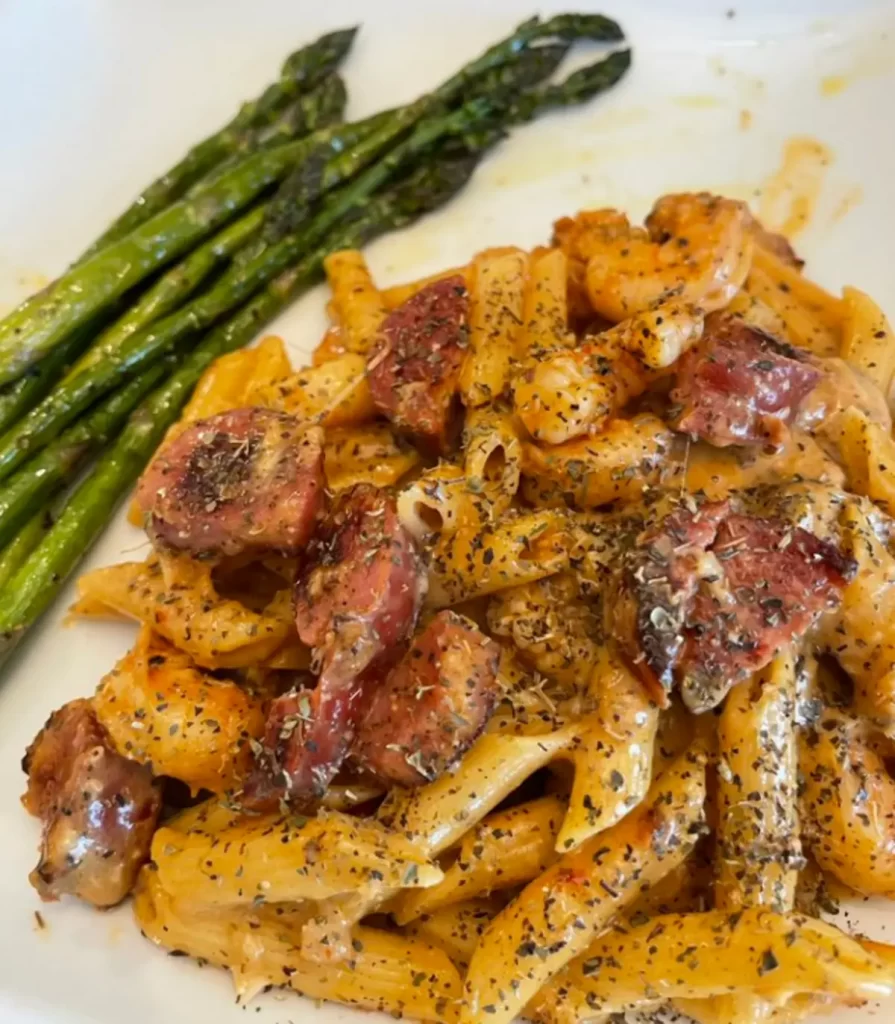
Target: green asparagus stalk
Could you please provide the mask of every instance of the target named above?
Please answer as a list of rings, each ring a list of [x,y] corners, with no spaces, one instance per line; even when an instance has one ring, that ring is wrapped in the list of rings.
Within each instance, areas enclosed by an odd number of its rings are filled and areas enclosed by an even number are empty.
[[[192,185],[185,195],[190,197],[204,193],[208,188],[245,159],[248,154],[275,147],[297,139],[317,135],[317,141],[324,141],[344,131],[346,126],[341,123],[347,99],[347,91],[341,76],[331,75],[312,92],[299,98],[270,124],[251,130],[245,134],[238,150],[219,163],[209,172]]]
[[[336,160],[327,146],[320,146],[283,181],[269,208],[266,235],[267,240],[277,240],[298,229],[307,218],[315,201],[361,168],[374,150],[381,151],[384,147],[382,140],[392,141],[398,110],[378,116],[376,125],[368,134],[365,147],[356,146]],[[511,63],[497,67],[482,76],[467,90],[466,101],[478,95],[495,96],[502,94],[510,95],[529,88],[549,77],[557,68],[570,48],[570,42],[558,42],[525,49]],[[258,251],[250,248],[243,259],[250,258]]]
[[[63,385],[72,382],[86,369],[115,354],[132,335],[180,307],[199,287],[205,280],[255,234],[259,232],[265,220],[266,207],[262,203],[226,227],[162,276],[123,316],[107,329],[73,366],[64,379]]]
[[[131,412],[142,399],[171,372],[176,362],[173,356],[151,366],[124,386],[113,393],[65,431],[23,466],[0,488],[0,546],[7,544],[37,506],[53,496],[73,481],[91,455],[114,438]]]
[[[234,118],[226,126],[191,149],[181,161],[144,190],[134,202],[93,244],[82,257],[82,261],[122,238],[180,198],[193,183],[227,157],[244,150],[253,131],[270,124],[299,93],[310,88],[331,74],[350,50],[358,28],[354,27],[328,34],[292,54],[284,63],[279,80],[271,85],[254,101],[244,104]]]
[[[580,104],[613,87],[631,67],[631,49],[624,49],[613,53],[598,62],[575,71],[560,83],[549,84],[524,92],[514,103],[507,119],[511,123],[518,124],[532,119],[551,109]]]
[[[124,340],[111,357],[98,361],[61,385],[0,439],[0,480],[5,479],[96,400],[143,369],[192,334],[212,325],[313,248],[344,216],[375,193],[409,161],[424,152],[440,137],[472,130],[492,113],[491,101],[483,97],[469,102],[456,111],[423,121],[410,136],[333,197],[304,230],[273,245],[264,246],[253,260],[230,267],[210,290],[177,311]]]
[[[41,507],[32,516],[0,553],[0,594],[41,541],[51,527],[53,522],[49,507]]]
[[[89,344],[93,333],[88,326],[77,332],[62,345],[56,348],[49,356],[32,367],[25,375],[5,387],[0,394],[0,432],[7,430],[38,403],[54,386],[66,370]]]
[[[285,174],[305,150],[302,139],[249,157],[200,196],[179,201],[83,264],[67,272],[47,289],[20,306],[0,323],[0,386],[18,378],[86,321],[159,268],[193,247],[227,222]]]
[[[201,374],[214,359],[245,344],[300,291],[319,278],[325,256],[336,249],[357,247],[379,234],[402,226],[445,202],[465,184],[479,156],[475,153],[449,164],[424,165],[390,191],[373,199],[350,224],[336,232],[311,254],[271,282],[265,290],[242,309],[231,321],[211,332],[187,358],[170,380],[147,398],[134,413],[112,447],[101,457],[91,474],[70,497],[58,519],[0,594],[0,650],[5,657],[52,601],[95,540],[124,495],[130,489],[183,406]]]

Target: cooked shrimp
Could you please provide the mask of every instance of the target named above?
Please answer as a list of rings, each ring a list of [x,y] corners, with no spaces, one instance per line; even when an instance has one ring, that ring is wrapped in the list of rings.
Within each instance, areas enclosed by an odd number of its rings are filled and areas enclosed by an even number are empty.
[[[587,266],[587,289],[593,310],[611,320],[620,321],[674,297],[699,305],[707,312],[723,308],[737,293],[745,280],[751,266],[754,239],[750,229],[751,217],[745,204],[706,193],[683,193],[665,196],[656,203],[646,221],[648,237],[639,229],[624,233],[618,221],[607,221],[600,244],[594,244]]]
[[[599,430],[614,412],[639,395],[702,336],[703,314],[698,308],[678,302],[671,302],[652,310],[640,313],[602,333],[588,338],[575,350],[558,350],[548,358],[533,364],[521,377],[515,388],[515,411],[536,441],[559,444]]]
[[[811,851],[820,867],[858,892],[895,897],[895,781],[890,776],[882,758],[872,744],[872,738],[863,724],[838,712],[828,711],[822,721],[802,738],[800,749],[800,766],[803,777],[802,812]]]

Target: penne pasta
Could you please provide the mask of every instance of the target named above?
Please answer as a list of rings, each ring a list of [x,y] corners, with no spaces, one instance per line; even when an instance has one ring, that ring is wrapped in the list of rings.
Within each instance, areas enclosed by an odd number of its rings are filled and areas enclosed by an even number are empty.
[[[837,446],[850,490],[859,495],[868,497],[890,515],[895,514],[895,444],[890,431],[885,429],[881,424],[870,419],[867,414],[853,405],[824,421],[821,428],[822,434]]]
[[[211,801],[181,813],[154,834],[152,855],[161,885],[175,898],[200,906],[319,900],[358,890],[371,881],[395,888],[433,885],[442,880],[443,873],[403,837],[390,832],[377,822],[354,818],[336,811],[319,812],[313,819],[296,814],[244,815]]]
[[[184,953],[230,970],[239,997],[244,1001],[270,986],[288,986],[300,994],[367,1009],[441,1023],[456,1020],[455,1006],[461,986],[459,974],[444,951],[420,939],[395,935],[377,928],[358,927],[350,956],[344,963],[318,964],[303,959],[300,954],[301,926],[309,911],[294,905],[204,908],[200,911],[177,900],[161,886],[157,874],[147,867],[142,873],[134,902],[135,917],[143,933],[153,942],[173,952]]]
[[[523,322],[523,292],[527,263],[527,255],[519,250],[493,252],[487,249],[473,260],[470,288],[469,347],[461,372],[460,388],[464,403],[472,408],[490,403],[500,398],[509,385],[513,364],[519,350],[519,339]]]
[[[497,522],[481,528],[469,527],[439,538],[434,547],[430,564],[428,604],[437,608],[483,596],[513,586],[540,579],[567,567],[569,558],[566,521],[559,511],[544,510],[532,513],[509,514]]]
[[[445,871],[444,880],[427,889],[403,893],[391,907],[392,916],[400,926],[452,904],[529,882],[556,859],[554,849],[556,837],[566,810],[565,804],[556,797],[544,797],[490,815],[464,836],[455,860]]]
[[[522,460],[522,445],[520,441],[520,426],[510,411],[489,405],[467,410],[463,441],[465,451],[464,466],[469,488],[475,493],[484,495],[489,501],[494,515],[502,514],[511,506],[519,489]]]
[[[196,664],[209,669],[242,668],[268,659],[295,634],[289,594],[286,589],[261,613],[254,612],[239,601],[221,598],[212,581],[212,565],[180,555],[154,556],[148,563],[124,563],[84,574],[78,582],[79,599],[93,609],[101,605],[140,622],[192,657]]]
[[[522,319],[523,323],[519,336],[520,343],[518,355],[521,359],[531,356],[535,358],[558,347],[568,347],[574,343],[574,335],[570,334],[568,327],[568,309],[567,282],[569,273],[568,260],[562,249],[551,248],[533,253],[530,258],[528,272],[523,291]]]
[[[573,852],[564,855],[524,890],[489,926],[472,956],[465,983],[466,1000],[460,1014],[461,1024],[473,1024],[486,1016],[497,1024],[509,1024],[544,984],[584,950],[618,911],[683,861],[691,851],[704,822],[705,756],[695,751],[677,762],[655,782],[643,806],[607,832],[594,837]]]
[[[470,481],[463,469],[450,463],[443,463],[421,474],[400,492],[397,499],[397,510],[401,523],[413,537],[422,540],[432,537],[448,537],[460,530],[475,532],[490,518],[492,509],[489,500],[478,491],[470,488]]]
[[[895,984],[892,968],[850,937],[828,924],[798,915],[786,915],[755,907],[734,914],[722,910],[654,917],[632,926],[623,924],[600,937],[537,997],[532,1008],[540,1019],[555,1024],[571,1024],[595,1013],[617,1013],[653,1007],[670,999],[685,1000],[688,1012],[698,1009],[696,1001],[728,993],[756,993],[771,1007],[785,1004],[792,996],[820,994],[854,1004],[889,993]],[[730,1018],[741,1024],[750,1017]]]
[[[291,414],[303,421],[313,421],[329,428],[362,424],[374,418],[375,410],[366,376],[366,362],[362,355],[351,353],[306,369],[256,392],[256,404]]]
[[[388,311],[383,299],[375,285],[363,254],[357,250],[340,250],[325,257],[324,268],[331,291],[331,314],[339,327],[339,340],[346,353],[369,354],[375,345],[381,325]]]
[[[854,287],[845,287],[843,291],[844,315],[843,319],[841,357],[871,380],[884,396],[889,395],[895,372],[895,333],[884,313],[871,297]]]
[[[449,905],[438,910],[427,912],[404,927],[402,932],[422,939],[445,950],[455,964],[465,967],[471,957],[478,942],[491,920],[502,906],[493,899],[475,899]]]
[[[420,463],[420,456],[416,450],[402,442],[387,424],[374,423],[363,427],[337,427],[327,430],[324,451],[324,467],[328,489],[334,493],[362,483],[380,487],[391,487]]]
[[[645,689],[608,646],[603,645],[590,677],[589,694],[596,704],[595,711],[581,720],[578,736],[563,755],[572,762],[574,777],[567,813],[556,841],[556,850],[562,852],[574,849],[620,821],[646,798],[652,779],[652,762],[660,710],[649,697]]]

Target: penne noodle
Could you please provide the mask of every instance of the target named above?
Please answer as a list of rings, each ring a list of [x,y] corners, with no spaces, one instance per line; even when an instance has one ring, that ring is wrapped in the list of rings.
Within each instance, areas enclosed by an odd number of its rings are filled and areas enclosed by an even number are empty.
[[[868,497],[890,515],[895,514],[895,444],[890,431],[868,417],[866,413],[854,406],[849,407],[832,416],[822,424],[821,433],[837,446],[846,475],[849,490],[859,495]]]
[[[568,327],[568,307],[567,282],[569,271],[567,256],[562,249],[552,248],[533,253],[530,258],[527,278],[523,288],[522,329],[519,335],[520,344],[518,355],[521,359],[531,356],[535,358],[558,347],[568,347],[576,342]]]
[[[161,885],[177,899],[200,906],[319,900],[360,889],[370,881],[396,888],[433,885],[441,881],[443,874],[404,837],[390,832],[377,822],[355,818],[335,811],[320,812],[312,819],[296,814],[243,815],[210,801],[182,813],[156,832],[151,851]]]
[[[363,254],[357,250],[341,250],[328,255],[324,261],[324,268],[332,294],[332,315],[339,328],[339,341],[346,353],[354,353],[366,356],[375,346],[379,330],[388,311],[381,295],[374,283]]]
[[[490,405],[469,409],[466,415],[463,443],[465,452],[464,466],[469,488],[475,493],[483,494],[490,501],[494,516],[501,514],[510,507],[519,488],[522,462],[522,445],[520,441],[520,425],[509,410],[503,410]]]
[[[455,1006],[461,987],[459,974],[444,951],[421,939],[396,935],[377,928],[357,927],[350,957],[344,963],[316,964],[302,959],[300,952],[301,927],[309,911],[295,905],[195,908],[178,901],[161,886],[157,874],[147,867],[141,875],[134,903],[135,918],[144,934],[159,946],[229,969],[241,1001],[245,1002],[269,986],[286,986],[313,999],[324,999],[369,1010],[387,1011],[397,1016],[406,1015],[423,1021],[452,1022],[457,1018]]]
[[[78,582],[79,601],[87,601],[92,609],[101,604],[148,626],[175,646],[190,655],[200,667],[212,669],[247,667],[269,658],[295,633],[289,590],[283,590],[262,613],[256,613],[238,601],[222,598],[216,591],[212,578],[212,564],[191,559],[186,555],[154,556],[148,563],[125,563],[95,570],[82,576]]]
[[[328,428],[362,424],[374,418],[375,410],[366,376],[366,361],[362,355],[352,353],[306,369],[258,391],[256,395],[256,404],[288,413],[304,421],[319,423]]]
[[[467,527],[449,535],[439,537],[431,555],[428,602],[431,607],[439,608],[496,592],[506,588],[540,579],[567,567],[569,559],[567,525],[561,513],[552,509],[528,513],[507,515],[497,522],[481,528]]]
[[[895,371],[895,333],[884,313],[871,297],[854,287],[845,287],[843,291],[844,316],[843,320],[841,357],[872,381],[885,397],[889,395]]]
[[[842,713],[829,710],[818,724],[800,738],[801,807],[805,822],[805,839],[811,854],[821,868],[852,889],[863,894],[876,894],[895,900],[895,824],[891,810],[895,803],[895,781],[890,776],[883,757],[871,744],[865,724]]]
[[[717,772],[718,819],[715,908],[732,911],[748,907],[767,907],[781,914],[793,910],[798,870],[802,863],[797,805],[798,759],[795,727],[796,659],[794,652],[784,651],[752,679],[739,684],[730,692],[719,721],[719,748]]]
[[[690,1002],[732,992],[758,994],[771,1007],[785,1004],[792,996],[820,994],[855,1004],[895,991],[893,969],[859,943],[832,926],[800,915],[782,915],[763,908],[750,908],[733,915],[720,909],[703,913],[658,916],[632,926],[624,924],[600,937],[536,997],[533,1007],[540,1019],[556,1024],[571,1024],[595,1013],[619,1013],[652,1007],[670,999],[687,1001],[688,1012],[698,1005]],[[729,1024],[740,1024],[749,1017],[729,1018]]]
[[[854,706],[857,713],[870,719],[891,736],[895,736],[895,559],[878,533],[875,509],[866,502],[848,501],[841,515],[841,527],[845,548],[858,565],[855,577],[846,587],[840,607],[820,623],[819,644],[832,652],[854,686]]]
[[[556,851],[563,852],[572,850],[619,822],[645,799],[652,781],[652,762],[660,710],[649,697],[644,687],[609,647],[603,644],[589,681],[589,691],[596,703],[595,712],[581,720],[579,734],[563,755],[571,761],[575,773],[567,813],[556,841]]]
[[[744,287],[746,292],[772,311],[784,326],[786,339],[792,343],[822,356],[840,355],[842,330],[845,311],[843,302],[808,280],[798,271],[762,247],[756,245],[752,267]]]
[[[487,250],[475,256],[470,287],[469,349],[462,367],[460,381],[461,395],[466,406],[472,408],[490,403],[501,397],[509,385],[513,365],[519,350],[519,339],[523,322],[523,292],[528,256],[520,250],[498,251]]]
[[[607,832],[594,837],[572,852],[564,855],[533,882],[491,923],[473,954],[465,982],[466,999],[459,1020],[465,1024],[487,1019],[499,1024],[509,1024],[549,979],[585,950],[618,911],[687,858],[704,824],[705,755],[695,750],[673,764],[654,784],[642,806]]]
[[[360,427],[337,427],[327,430],[324,451],[324,467],[328,489],[334,493],[363,482],[378,487],[391,487],[422,461],[416,450],[402,442],[387,424],[375,423]]]
[[[453,962],[463,967],[467,965],[481,936],[502,905],[494,899],[475,899],[449,905],[438,910],[430,911],[403,927],[402,932],[422,939],[445,950]]]
[[[784,651],[752,679],[737,685],[729,694],[719,721],[717,780],[716,874],[714,888],[714,909],[738,913],[745,908],[768,908],[782,914],[793,910],[799,869],[803,864],[797,803],[798,755],[795,719],[796,695],[796,659],[793,651]],[[752,991],[720,995],[713,1002],[719,1020],[760,1022],[770,1016],[771,1007]]]
[[[437,536],[448,537],[460,530],[476,532],[491,518],[491,503],[482,493],[470,489],[468,476],[461,467],[448,463],[443,463],[423,473],[404,488],[397,497],[397,510],[400,521],[412,536],[419,540]]]
[[[444,879],[436,885],[424,890],[402,893],[390,910],[398,925],[404,925],[449,905],[528,882],[556,860],[554,849],[556,836],[565,813],[565,804],[557,798],[548,796],[491,814],[464,836],[455,861],[445,871]]]

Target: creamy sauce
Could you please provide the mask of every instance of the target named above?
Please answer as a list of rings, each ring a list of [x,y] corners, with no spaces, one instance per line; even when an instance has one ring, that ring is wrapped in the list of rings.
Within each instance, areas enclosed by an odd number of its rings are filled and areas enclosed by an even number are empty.
[[[760,220],[768,229],[779,232],[790,238],[795,237],[808,225],[815,211],[828,169],[833,161],[833,152],[827,145],[810,136],[794,136],[785,143],[780,166],[773,173],[763,187],[759,213]]]
[[[844,218],[848,213],[863,201],[864,195],[863,188],[859,185],[853,185],[845,192],[833,212],[832,219],[834,223]]]

